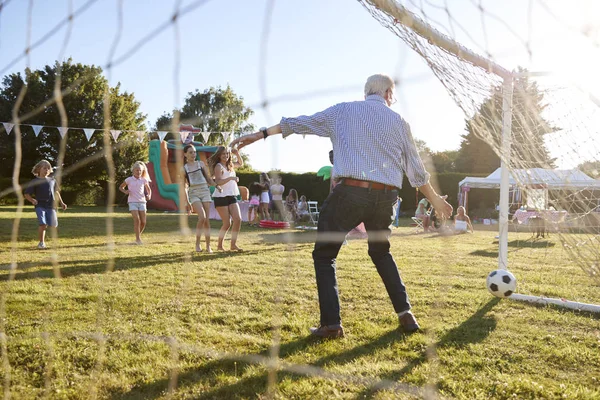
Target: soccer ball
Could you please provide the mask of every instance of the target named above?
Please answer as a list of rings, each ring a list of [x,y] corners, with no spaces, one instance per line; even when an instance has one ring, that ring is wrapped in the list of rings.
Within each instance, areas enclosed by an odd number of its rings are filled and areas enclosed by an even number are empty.
[[[506,270],[500,269],[492,272],[488,275],[486,285],[491,294],[497,297],[501,298],[505,298],[511,296],[516,289],[516,279],[513,274]]]

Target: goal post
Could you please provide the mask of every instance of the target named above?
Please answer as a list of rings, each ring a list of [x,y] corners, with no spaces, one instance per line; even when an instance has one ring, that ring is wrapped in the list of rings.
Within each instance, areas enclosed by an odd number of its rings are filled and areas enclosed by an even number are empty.
[[[578,170],[580,166],[588,164],[600,171],[600,102],[574,87],[557,80],[545,79],[551,74],[540,72],[529,72],[520,68],[511,72],[492,60],[477,54],[438,30],[395,0],[358,0],[372,16],[421,56],[467,118],[469,132],[489,145],[500,159],[498,233],[498,269],[507,269],[509,265],[509,217],[513,204],[509,203],[510,195],[516,192],[534,199],[543,191],[539,209],[543,217],[541,230],[546,230],[546,216],[551,212],[558,216],[571,215],[569,221],[559,220],[548,222],[560,240],[561,249],[594,280],[600,279],[600,181]],[[510,298],[542,304],[553,304],[583,311],[600,312],[600,306],[566,300],[562,297],[574,295],[560,293],[557,299],[543,296],[514,295]],[[563,170],[558,170],[551,150],[559,153],[563,165],[570,164]],[[558,176],[555,183],[547,174],[549,170]]]

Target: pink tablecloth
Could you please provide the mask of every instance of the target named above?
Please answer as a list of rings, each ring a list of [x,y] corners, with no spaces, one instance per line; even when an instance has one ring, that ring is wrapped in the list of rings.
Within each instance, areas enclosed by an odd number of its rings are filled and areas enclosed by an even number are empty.
[[[546,210],[535,211],[517,210],[514,214],[512,220],[517,220],[519,224],[525,223],[532,217],[539,217],[552,222],[563,222],[568,212],[564,211],[560,211]]]
[[[248,214],[249,202],[245,201],[239,201],[238,204],[240,208],[242,220],[245,222],[249,221],[248,220]],[[214,203],[211,203],[209,215],[209,219],[220,220],[222,219],[220,217],[214,206]]]

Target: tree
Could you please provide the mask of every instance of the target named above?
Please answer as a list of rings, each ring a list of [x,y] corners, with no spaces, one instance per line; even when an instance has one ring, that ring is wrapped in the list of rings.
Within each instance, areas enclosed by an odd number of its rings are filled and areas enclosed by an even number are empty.
[[[529,77],[524,75],[515,79],[513,89],[511,164],[519,168],[555,168],[555,159],[550,156],[544,142],[544,136],[559,129],[552,126],[542,117],[542,113],[546,107],[544,103],[544,96],[535,82],[529,80]],[[502,86],[492,88],[492,96],[481,105],[477,114],[466,122],[466,133],[463,137],[456,163],[457,170],[461,172],[490,173],[500,166],[500,159],[493,149],[500,149],[502,138]],[[518,72],[525,72],[524,68],[519,68]]]
[[[448,150],[446,151],[435,152],[431,154],[431,160],[436,172],[439,173],[457,172],[456,167],[456,162],[459,154],[458,150]]]
[[[58,76],[60,75],[62,89],[72,87],[71,91],[63,97],[69,127],[104,129],[104,97],[107,90],[110,101],[110,129],[135,131],[144,129],[145,116],[139,112],[139,103],[135,99],[133,94],[121,93],[120,83],[113,87],[109,87],[107,79],[102,75],[102,68],[91,65],[76,64],[70,59],[62,64],[57,62],[52,66],[47,65],[42,69],[33,71],[26,69],[24,78],[19,72],[4,77],[0,89],[0,121],[12,121],[11,114],[18,95],[23,85],[27,85],[27,90],[18,114],[24,115],[40,108],[44,101],[53,97],[54,86]],[[88,142],[82,130],[69,129],[67,137],[64,167],[71,171],[63,177],[64,185],[77,186],[92,186],[108,178],[106,163],[103,157],[104,146],[101,131],[96,131]],[[23,177],[31,177],[30,171],[34,164],[41,159],[48,159],[52,165],[56,165],[61,140],[61,136],[55,128],[44,128],[36,138],[30,126],[22,126],[23,160],[20,173]],[[133,132],[122,132],[113,151],[114,163],[119,181],[130,174],[130,168],[134,161],[147,159],[147,144],[138,142]],[[58,127],[62,125],[59,110],[55,103],[45,107],[43,111],[20,123]],[[0,144],[0,176],[11,176],[15,154],[13,134],[9,140],[5,135]]]
[[[237,96],[228,84],[225,89],[212,87],[201,92],[197,89],[193,92],[189,92],[182,110],[174,110],[170,113],[165,112],[157,120],[155,126],[157,130],[166,131],[172,131],[172,124],[175,113],[179,112],[180,123],[189,124],[211,134],[206,144],[215,145],[224,143],[220,132],[233,132],[236,137],[242,132],[255,130],[254,126],[246,122],[254,112],[244,105],[243,97]]]
[[[577,168],[589,176],[595,179],[600,179],[600,161],[585,161],[577,166]]]

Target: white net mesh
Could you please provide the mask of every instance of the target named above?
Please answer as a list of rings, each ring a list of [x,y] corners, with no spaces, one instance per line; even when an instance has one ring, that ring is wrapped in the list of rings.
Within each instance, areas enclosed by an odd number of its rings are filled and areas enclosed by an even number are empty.
[[[584,339],[559,346],[556,355],[528,355],[540,364],[554,364],[564,351],[570,358],[564,380],[543,372],[523,377],[521,365],[507,365],[505,359],[519,359],[512,349],[528,353],[527,341],[509,340],[510,327],[491,337],[501,321],[489,316],[497,303],[484,292],[482,281],[498,251],[495,243],[481,249],[481,240],[461,238],[422,241],[407,227],[393,245],[416,247],[398,257],[405,269],[419,315],[432,327],[421,336],[405,338],[396,333],[397,316],[377,310],[390,310],[389,299],[374,275],[365,242],[353,242],[340,257],[340,277],[344,306],[358,316],[344,323],[352,335],[342,344],[315,342],[305,337],[307,329],[316,319],[316,292],[310,256],[314,236],[248,232],[242,241],[249,249],[241,263],[229,254],[201,257],[191,252],[193,217],[156,213],[149,217],[148,245],[143,251],[130,250],[131,218],[125,209],[116,209],[118,177],[130,172],[122,157],[135,151],[145,160],[149,143],[167,132],[177,135],[179,122],[201,126],[212,144],[227,144],[226,135],[253,128],[248,120],[231,120],[228,111],[181,119],[182,51],[205,51],[207,62],[252,71],[260,86],[249,107],[276,122],[281,105],[289,102],[322,104],[341,94],[360,93],[364,70],[354,70],[350,81],[334,81],[329,86],[295,87],[298,92],[279,91],[295,84],[293,76],[314,69],[323,53],[337,59],[338,35],[313,28],[337,21],[347,36],[356,28],[339,17],[349,3],[300,2],[312,21],[323,7],[331,8],[321,24],[304,23],[297,36],[316,47],[321,36],[331,36],[330,47],[311,57],[289,53],[290,64],[277,65],[285,76],[275,85],[267,61],[286,59],[281,54],[269,58],[269,40],[286,34],[289,21],[299,17],[301,9],[286,15],[276,14],[280,3],[268,0],[261,20],[250,18],[227,2],[222,16],[211,33],[182,35],[183,27],[197,24],[205,10],[217,1],[175,1],[170,12],[137,32],[129,29],[147,5],[118,1],[112,7],[111,27],[99,29],[90,18],[102,1],[68,2],[65,13],[49,15],[41,35],[32,17],[36,2],[0,1],[0,26],[22,16],[23,34],[0,31],[0,73],[3,77],[42,65],[56,66],[46,92],[32,102],[29,95],[40,81],[26,81],[12,96],[0,127],[2,151],[15,151],[7,159],[14,165],[11,183],[0,187],[0,199],[16,199],[16,206],[2,209],[0,333],[2,389],[5,398],[374,398],[505,397],[596,396],[596,366],[588,353],[597,343],[595,320],[572,317],[570,330]],[[513,105],[513,154],[508,165],[515,179],[510,195],[513,216],[522,205],[548,210],[543,227],[561,242],[531,240],[530,226],[515,221],[515,239],[509,243],[511,266],[515,266],[522,292],[599,303],[598,290],[589,277],[598,277],[598,191],[585,186],[552,187],[534,168],[565,166],[598,178],[598,105],[579,90],[552,77],[521,77],[516,80]],[[502,69],[489,64],[496,74],[461,59],[401,24],[393,14],[382,12],[370,1],[359,1],[373,16],[422,57],[463,113],[474,136],[466,144],[482,139],[491,150],[490,159],[500,154]],[[56,181],[103,169],[108,207],[61,214],[61,235],[51,230],[50,251],[31,253],[36,219],[24,211],[22,164],[48,156],[58,166]],[[115,115],[136,103],[112,83],[122,66],[133,63],[140,66],[165,62],[163,74],[147,77],[148,85],[158,87],[156,96],[173,96],[165,126],[150,131],[142,115],[124,122]],[[60,75],[80,25],[93,25],[99,32],[88,39],[103,57],[94,64],[102,65],[108,86],[90,69],[67,81]],[[473,22],[461,25],[450,5],[425,1],[407,6],[454,39],[473,38]],[[223,44],[218,32],[231,29],[230,23],[245,32],[261,28],[256,68],[247,68],[248,56],[237,54],[245,36]],[[528,54],[533,54],[530,37],[511,31],[511,16],[499,18],[482,3],[465,2],[482,20],[484,35],[489,21],[498,19],[508,36],[515,36]],[[405,48],[400,48],[394,74],[401,97],[405,89],[427,84],[427,75],[404,71]],[[69,94],[90,91],[92,83],[105,89],[85,105],[94,115],[79,116]],[[513,316],[512,325],[545,329],[556,321],[548,315],[537,325],[505,308],[495,312]],[[34,59],[42,48],[58,43],[57,61]],[[236,48],[227,59],[211,60],[214,46]],[[32,154],[24,151],[40,134],[47,146]],[[20,51],[3,56],[8,40],[24,43]],[[487,43],[467,46],[495,59]],[[298,146],[295,151],[306,159],[315,156],[311,148]],[[349,57],[335,69],[341,75],[354,60]],[[439,24],[429,11],[447,17],[448,23]],[[451,251],[457,259],[440,261],[439,255]],[[533,272],[539,263],[556,271]],[[587,273],[583,277],[573,272],[573,262]],[[182,158],[176,155],[173,165],[181,171]],[[318,36],[307,41],[307,25]],[[554,346],[553,330],[543,340]],[[373,22],[366,14],[359,24]],[[483,376],[476,385],[469,376]],[[530,340],[534,333],[518,331]],[[151,47],[153,58],[141,51]]]
[[[502,148],[502,76],[508,76],[506,70],[482,59],[473,64],[468,60],[473,57],[457,45],[445,45],[443,35],[434,37],[421,30],[421,34],[415,33],[425,23],[392,1],[363,1],[362,3],[379,22],[393,32],[422,56],[466,116],[468,132],[473,134],[472,141],[483,140],[497,156],[505,159],[512,178],[511,214],[519,224],[534,216],[529,222],[537,232],[541,229],[557,232],[563,245],[581,267],[593,278],[597,279],[599,275],[600,248],[598,222],[600,199],[600,185],[597,179],[600,162],[600,137],[598,130],[599,104],[585,91],[568,82],[562,83],[555,77],[530,77],[526,71],[517,71],[513,82],[512,109],[512,144],[510,154],[504,155]],[[439,46],[452,49],[452,53]],[[522,208],[531,210],[528,215]],[[499,182],[499,173],[494,178]]]

